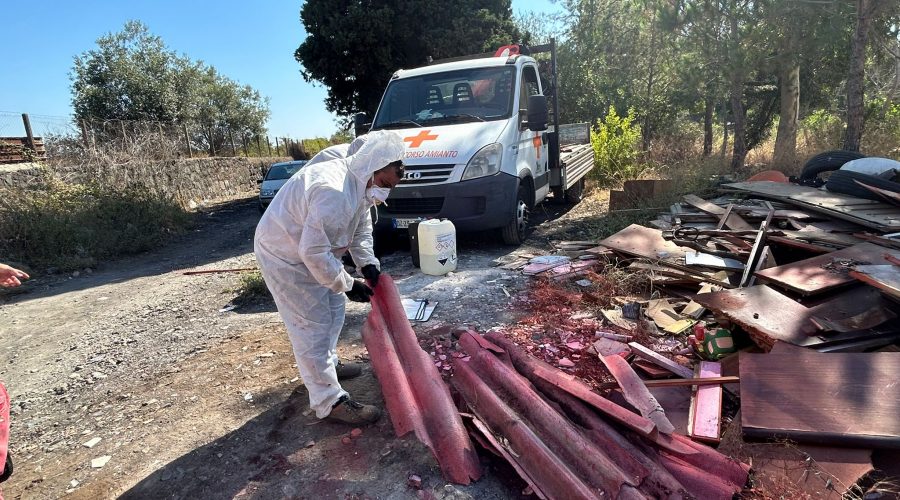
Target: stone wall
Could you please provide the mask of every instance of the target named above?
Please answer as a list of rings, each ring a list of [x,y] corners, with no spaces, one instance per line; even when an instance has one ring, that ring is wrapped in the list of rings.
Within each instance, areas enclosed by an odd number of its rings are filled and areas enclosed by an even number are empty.
[[[183,159],[152,162],[131,162],[121,165],[97,167],[71,166],[50,167],[53,175],[67,182],[81,183],[96,179],[112,186],[123,186],[129,184],[139,184],[171,196],[189,209],[213,199],[253,193],[258,189],[258,180],[262,178],[268,166],[275,162],[291,160],[288,158],[259,158],[223,157],[217,158]],[[0,188],[22,188],[33,184],[41,179],[39,167],[0,170]]]

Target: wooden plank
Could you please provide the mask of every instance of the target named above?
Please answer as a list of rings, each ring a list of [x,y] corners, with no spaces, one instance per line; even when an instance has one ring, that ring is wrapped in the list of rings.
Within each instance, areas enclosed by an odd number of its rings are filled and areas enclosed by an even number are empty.
[[[695,439],[715,443],[719,443],[721,431],[721,416],[723,396],[723,390],[720,384],[710,386],[699,386],[694,392],[692,399],[688,435]],[[702,361],[698,367],[699,378],[717,378],[721,377],[722,368],[720,363],[714,362]]]
[[[760,271],[755,275],[762,280],[805,295],[813,295],[829,291],[855,282],[854,278],[848,274],[855,265],[886,263],[884,255],[887,251],[894,257],[900,257],[900,251],[889,250],[871,243],[863,243],[845,249],[818,256],[792,263]]]
[[[850,276],[876,288],[893,297],[900,298],[900,267],[889,264],[884,265],[859,265],[849,272]]]
[[[741,271],[745,268],[744,264],[735,259],[714,255],[698,251],[690,251],[686,253],[686,264],[692,266],[700,266],[707,267],[715,269]]]
[[[692,370],[677,363],[636,342],[631,342],[627,345],[632,348],[633,353],[637,356],[643,359],[651,362],[668,370],[682,378],[693,378],[693,372]]]
[[[685,202],[705,212],[716,215],[723,215],[726,211],[726,209],[692,194],[683,196]]]
[[[900,353],[819,353],[806,349],[796,349],[789,352],[758,354],[742,353],[740,361],[742,430],[746,436],[763,438],[784,437],[800,442],[855,447],[900,448],[900,398],[896,397],[900,370]]]
[[[636,224],[632,224],[621,231],[601,241],[600,245],[630,256],[645,258],[665,266],[680,270],[687,274],[697,276],[699,272],[683,264],[686,250],[663,238],[662,231]],[[733,287],[730,283],[705,276],[702,280],[728,288]]]
[[[900,208],[871,200],[867,200],[846,195],[824,191],[814,188],[784,183],[778,183],[763,181],[726,184],[722,187],[788,202],[800,207],[846,220],[868,227],[880,230],[900,229]]]
[[[736,230],[741,230],[752,229],[754,228],[736,213],[736,207],[730,204],[725,208],[719,206],[713,203],[691,194],[683,197],[685,202],[698,209],[709,214],[715,215],[719,221],[718,228],[725,227]]]
[[[671,434],[675,428],[665,415],[664,410],[624,358],[617,355],[600,357],[603,363],[617,381],[626,400],[640,412],[642,416],[649,419],[655,423],[660,433]]]
[[[739,376],[711,376],[707,377],[686,379],[682,378],[655,380],[648,380],[644,382],[646,386],[651,388],[662,387],[704,386],[711,386],[727,384],[737,384],[741,381]]]

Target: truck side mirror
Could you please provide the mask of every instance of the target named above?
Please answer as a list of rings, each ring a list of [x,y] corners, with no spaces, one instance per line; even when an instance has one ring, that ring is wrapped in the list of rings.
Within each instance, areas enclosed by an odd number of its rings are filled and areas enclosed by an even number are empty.
[[[371,125],[366,114],[364,113],[357,113],[353,118],[354,131],[356,138],[369,132]]]
[[[542,95],[532,95],[528,97],[528,101],[527,128],[532,131],[542,131],[547,129],[548,115],[547,98]]]

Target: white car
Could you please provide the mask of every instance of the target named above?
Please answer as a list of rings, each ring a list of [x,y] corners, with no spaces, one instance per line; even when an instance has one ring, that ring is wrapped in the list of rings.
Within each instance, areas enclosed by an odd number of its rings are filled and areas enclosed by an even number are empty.
[[[264,178],[260,181],[259,206],[260,212],[264,212],[278,191],[287,181],[292,176],[300,170],[308,162],[305,160],[299,160],[272,164],[269,168]]]

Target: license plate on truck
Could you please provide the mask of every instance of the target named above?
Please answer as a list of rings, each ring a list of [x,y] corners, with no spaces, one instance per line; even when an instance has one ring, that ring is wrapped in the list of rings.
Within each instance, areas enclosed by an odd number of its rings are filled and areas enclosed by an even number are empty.
[[[419,219],[411,218],[406,219],[402,218],[400,219],[393,219],[393,227],[396,229],[405,229],[409,227],[410,223],[416,222]]]

